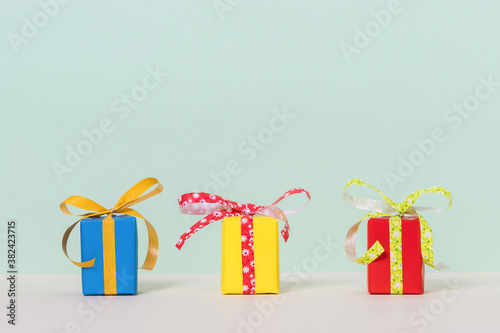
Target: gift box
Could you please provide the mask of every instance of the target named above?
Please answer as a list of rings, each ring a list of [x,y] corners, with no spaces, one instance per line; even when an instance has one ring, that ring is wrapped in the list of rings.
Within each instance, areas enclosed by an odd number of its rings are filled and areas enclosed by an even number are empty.
[[[241,294],[249,290],[257,294],[272,293],[276,294],[279,293],[279,261],[278,222],[276,219],[268,217],[253,217],[253,231],[250,236],[242,235],[241,221],[241,217],[227,217],[222,222],[222,252],[221,275],[221,290],[223,294]],[[252,246],[254,247],[253,257],[250,250],[244,251]]]
[[[189,238],[203,228],[218,220],[222,220],[222,252],[221,275],[221,290],[223,294],[250,294],[279,293],[279,261],[278,220],[284,221],[286,226],[280,231],[286,243],[289,235],[289,225],[286,215],[295,213],[303,209],[308,203],[296,210],[283,211],[276,206],[283,199],[291,195],[301,193],[306,194],[310,201],[310,194],[305,190],[296,188],[287,192],[271,205],[259,206],[252,204],[242,204],[228,200],[216,195],[207,193],[189,193],[182,195],[179,199],[179,206],[182,213],[193,215],[207,215],[186,231],[177,242],[176,246],[179,250]]]
[[[137,226],[135,217],[126,215],[114,216],[114,226],[115,268],[112,270],[110,279],[114,280],[117,295],[135,295],[137,291],[138,261],[137,236]],[[103,243],[103,221],[104,217],[90,217],[92,218],[83,219],[80,224],[81,248],[81,259],[83,262],[95,259],[93,267],[82,267],[82,290],[84,295],[105,295]]]
[[[370,294],[424,294],[424,263],[429,266],[438,270],[446,270],[450,267],[443,263],[434,264],[433,241],[432,230],[427,222],[419,212],[422,211],[440,213],[444,211],[439,208],[413,206],[422,194],[433,193],[444,195],[449,200],[448,210],[452,204],[451,194],[441,186],[418,190],[411,194],[400,203],[396,203],[374,187],[358,179],[352,179],[347,184],[344,190],[344,200],[356,208],[371,211],[368,214],[350,228],[346,237],[345,246],[346,255],[350,260],[359,264],[368,265],[368,290]],[[368,250],[363,256],[357,257],[355,248],[357,232],[360,224],[368,218]],[[353,185],[358,185],[372,189],[382,197],[384,201],[355,197],[347,193],[347,188]]]
[[[424,281],[425,267],[421,252],[420,221],[418,217],[411,216],[401,218],[401,230],[397,227],[390,227],[390,217],[385,216],[369,219],[367,224],[368,228],[368,250],[378,241],[384,249],[389,249],[392,247],[392,251],[386,251],[368,265],[367,269],[368,283],[368,290],[370,294],[389,294],[393,293],[401,287],[405,294],[423,294],[424,290]],[[391,291],[391,280],[393,282],[395,289]],[[394,245],[391,246],[391,238]],[[390,254],[393,253],[392,259]]]
[[[74,216],[81,216],[81,218],[70,226],[63,235],[62,244],[63,252],[73,264],[82,268],[82,291],[84,295],[133,295],[137,294],[138,258],[138,251],[137,218],[143,219],[146,225],[148,236],[148,245],[146,257],[140,269],[152,270],[156,263],[159,245],[157,234],[153,226],[139,213],[130,207],[162,192],[163,186],[154,178],[146,178],[135,185],[122,195],[113,208],[107,209],[93,201],[81,196],[71,196],[60,204],[60,209],[66,214]],[[71,232],[80,222],[81,262],[74,261],[69,258],[67,251],[67,245]],[[91,212],[83,214],[74,214],[69,211],[68,204]],[[144,194],[149,189],[156,185],[156,187],[148,193]]]

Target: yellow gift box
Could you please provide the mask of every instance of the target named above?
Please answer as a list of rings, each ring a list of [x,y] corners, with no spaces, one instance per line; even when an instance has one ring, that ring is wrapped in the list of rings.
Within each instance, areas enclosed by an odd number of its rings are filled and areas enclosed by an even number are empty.
[[[223,294],[279,294],[279,268],[278,219],[286,223],[280,233],[286,243],[288,239],[290,227],[288,222],[287,215],[296,213],[306,207],[311,197],[308,191],[301,188],[293,188],[283,194],[280,198],[270,205],[243,204],[225,199],[215,194],[200,192],[187,193],[180,196],[178,200],[179,206],[182,213],[192,215],[207,215],[189,228],[177,241],[176,247],[180,250],[188,239],[203,228],[217,221],[222,221],[222,254],[221,277],[221,290]],[[296,209],[282,211],[277,205],[282,200],[294,194],[305,194],[309,200],[303,206]]]
[[[279,244],[278,221],[274,218],[262,216],[253,217],[254,243],[255,280],[255,294],[263,294],[267,293],[274,294],[279,293]],[[239,217],[227,217],[222,222],[222,252],[221,275],[221,290],[223,294],[243,294],[241,231],[241,216]]]

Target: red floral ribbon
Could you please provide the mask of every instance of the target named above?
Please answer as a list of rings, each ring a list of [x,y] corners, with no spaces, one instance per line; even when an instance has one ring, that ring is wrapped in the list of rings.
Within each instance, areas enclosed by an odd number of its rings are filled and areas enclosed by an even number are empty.
[[[243,294],[255,294],[255,267],[254,254],[253,231],[253,215],[246,215],[241,218],[241,237],[242,259],[243,292]]]
[[[186,241],[195,233],[206,226],[216,221],[221,220],[227,217],[242,216],[241,221],[243,292],[245,294],[255,294],[255,271],[253,237],[253,216],[257,214],[272,217],[284,221],[286,226],[280,231],[286,243],[289,236],[289,224],[286,215],[295,213],[305,208],[311,199],[310,192],[300,188],[295,188],[288,191],[272,204],[264,206],[259,206],[252,204],[243,204],[228,200],[216,195],[207,193],[186,193],[179,198],[179,206],[182,213],[190,215],[202,215],[209,214],[196,223],[181,236],[176,245],[176,247],[180,250]],[[298,209],[284,211],[276,206],[282,200],[291,195],[301,193],[306,194],[309,199],[307,203]]]

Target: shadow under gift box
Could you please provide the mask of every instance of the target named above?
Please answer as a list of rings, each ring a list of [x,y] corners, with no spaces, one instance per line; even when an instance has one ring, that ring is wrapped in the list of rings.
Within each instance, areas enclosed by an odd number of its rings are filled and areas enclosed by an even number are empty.
[[[275,294],[279,293],[279,243],[278,222],[275,218],[268,217],[254,216],[253,218],[255,277],[255,294],[262,294],[268,293]],[[223,294],[243,294],[242,256],[241,235],[241,217],[227,217],[222,222],[222,244],[221,283],[221,290]]]
[[[402,249],[396,255],[402,255],[403,294],[423,294],[424,290],[424,280],[425,270],[421,250],[421,239],[420,222],[418,217],[409,216],[401,218],[402,238]],[[368,290],[370,294],[391,294],[391,276],[390,235],[389,216],[370,218],[368,221],[368,249],[378,240],[385,250],[378,258],[368,265]]]
[[[115,229],[116,278],[117,295],[135,295],[137,291],[138,261],[137,230],[136,218],[128,215],[113,216]],[[81,258],[83,262],[95,259],[93,267],[82,268],[82,290],[84,295],[104,295],[103,239],[102,234],[102,222],[105,217],[90,217],[82,220],[80,225],[81,245]]]

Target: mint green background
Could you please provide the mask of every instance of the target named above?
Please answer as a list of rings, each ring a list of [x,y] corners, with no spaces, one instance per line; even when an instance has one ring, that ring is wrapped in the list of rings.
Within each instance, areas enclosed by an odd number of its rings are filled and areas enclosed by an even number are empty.
[[[156,176],[165,186],[164,193],[134,207],[153,223],[160,237],[160,254],[155,273],[220,272],[220,223],[211,225],[192,237],[180,252],[174,246],[178,238],[198,217],[180,215],[176,199],[183,193],[201,189],[212,180],[209,174],[222,171],[228,162],[236,159],[241,169],[219,193],[235,201],[269,204],[290,188],[298,186],[308,189],[313,197],[307,209],[290,217],[291,235],[288,244],[281,243],[281,270],[294,270],[314,254],[319,238],[330,238],[339,245],[329,258],[319,263],[318,272],[365,271],[365,267],[350,262],[344,255],[343,243],[348,228],[365,214],[342,201],[342,188],[350,178],[360,178],[377,187],[397,202],[416,189],[439,185],[452,192],[455,206],[443,215],[425,214],[434,231],[436,259],[445,261],[455,271],[479,272],[500,270],[496,253],[500,228],[497,196],[499,155],[500,86],[455,129],[443,117],[446,111],[472,94],[483,76],[500,83],[499,4],[496,0],[477,3],[400,1],[401,11],[348,63],[340,48],[342,42],[353,44],[356,26],[362,29],[373,20],[370,11],[386,9],[389,1],[270,1],[243,1],[220,19],[210,1],[85,2],[61,5],[59,12],[15,53],[8,38],[9,33],[21,34],[23,16],[30,18],[41,9],[36,1],[0,1],[0,92],[0,202],[1,240],[4,244],[7,218],[18,219],[20,273],[76,273],[80,271],[63,256],[60,243],[64,230],[77,219],[59,212],[59,203],[72,194],[84,195],[110,208],[130,186],[147,176]],[[81,131],[95,129],[103,119],[110,118],[115,129],[72,171],[58,180],[51,164],[56,161],[64,164],[67,145],[74,148],[85,138]],[[418,149],[415,141],[428,139],[435,128],[441,128],[447,138],[403,181],[391,187],[385,177],[386,172],[398,173],[399,157],[405,158]],[[112,110],[112,103],[141,83],[149,66],[170,73],[124,120]],[[251,160],[237,148],[270,125],[274,109],[287,111],[296,117]],[[79,239],[76,231],[70,242],[70,253],[79,260]],[[419,204],[445,206],[445,199],[430,195]],[[366,225],[362,225],[358,243],[358,253],[365,249]],[[141,257],[145,251],[145,227],[140,227]],[[284,204],[287,209],[302,203],[301,197]],[[369,191],[353,192],[375,198]]]

